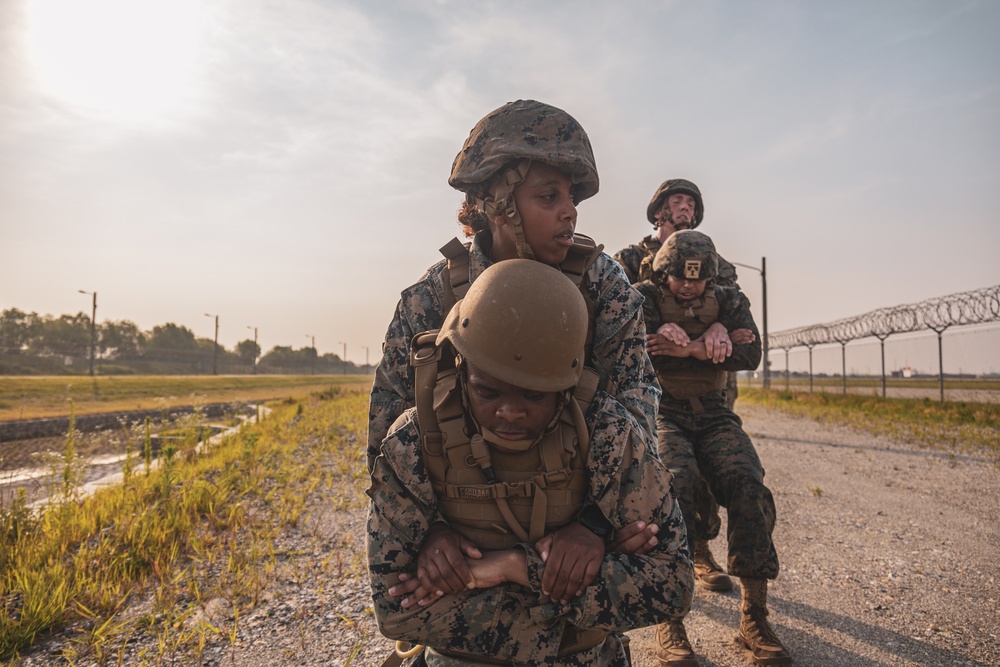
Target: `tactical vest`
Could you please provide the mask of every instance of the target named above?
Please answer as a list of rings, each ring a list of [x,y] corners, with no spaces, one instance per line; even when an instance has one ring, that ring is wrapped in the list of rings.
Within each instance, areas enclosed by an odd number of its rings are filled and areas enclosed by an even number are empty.
[[[598,244],[590,237],[580,234],[574,234],[574,244],[570,248],[566,258],[557,268],[579,288],[586,304],[588,315],[588,328],[585,345],[585,365],[592,366],[592,350],[594,331],[595,306],[589,294],[586,276],[587,272],[600,256],[604,246]],[[439,250],[447,260],[447,277],[444,281],[444,292],[442,302],[442,316],[446,316],[458,299],[463,299],[470,286],[470,263],[469,244],[454,238]],[[601,378],[603,383],[607,378]]]
[[[657,252],[662,245],[658,238],[644,238],[639,245],[646,253],[640,263],[636,283],[648,280],[652,280],[653,274],[653,261]]]
[[[589,450],[589,436],[583,416],[597,388],[597,373],[586,371],[559,416],[537,443],[489,442],[482,433],[474,432],[467,420],[458,370],[451,359],[442,359],[442,350],[434,345],[437,332],[426,332],[414,338],[411,354],[415,377],[415,400],[421,436],[423,460],[442,514],[453,528],[481,548],[492,550],[510,548],[521,542],[533,542],[574,520],[578,516],[588,492],[586,466]]]
[[[707,289],[701,297],[686,304],[680,304],[665,286],[660,288],[660,297],[658,303],[662,322],[678,324],[692,340],[701,336],[714,323],[718,320],[720,308],[714,288]],[[724,389],[726,385],[727,372],[716,368],[711,364],[699,364],[696,368],[680,369],[656,369],[657,377],[664,392],[677,399],[684,400],[694,399],[713,390]]]

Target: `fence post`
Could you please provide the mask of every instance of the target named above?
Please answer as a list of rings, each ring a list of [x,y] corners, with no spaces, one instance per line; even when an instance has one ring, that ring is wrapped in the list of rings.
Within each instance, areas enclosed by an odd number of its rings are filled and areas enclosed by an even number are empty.
[[[790,391],[790,381],[789,352],[789,348],[785,348],[786,367],[785,371],[786,387],[786,391]]]
[[[884,342],[888,335],[875,335],[880,340],[881,354],[881,372],[882,394],[882,398],[886,399],[886,382],[885,365]]]
[[[943,403],[945,399],[944,392],[943,355],[942,338],[943,332],[949,327],[943,327],[941,328],[932,328],[932,330],[936,332],[938,341],[939,371],[939,378],[940,400]]]
[[[807,345],[809,356],[809,390],[811,394],[813,391],[813,357],[812,353],[813,349],[813,345]]]

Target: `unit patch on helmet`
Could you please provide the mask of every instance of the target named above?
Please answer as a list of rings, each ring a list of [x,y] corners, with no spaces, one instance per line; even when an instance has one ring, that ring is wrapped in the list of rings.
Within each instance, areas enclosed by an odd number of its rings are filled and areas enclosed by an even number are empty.
[[[699,279],[701,271],[701,260],[686,260],[684,267],[684,275],[686,279],[695,280]]]

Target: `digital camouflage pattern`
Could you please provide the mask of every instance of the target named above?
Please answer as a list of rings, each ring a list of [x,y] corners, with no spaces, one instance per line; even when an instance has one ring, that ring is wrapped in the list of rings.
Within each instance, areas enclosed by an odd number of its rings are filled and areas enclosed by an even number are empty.
[[[778,559],[771,537],[775,522],[775,509],[772,495],[763,482],[764,471],[751,441],[743,429],[741,419],[726,406],[725,391],[713,390],[697,398],[704,412],[696,413],[691,401],[677,399],[665,393],[660,402],[657,421],[660,456],[674,476],[674,491],[685,518],[695,522],[695,485],[698,477],[704,477],[717,502],[728,510],[728,572],[739,577],[774,579],[778,573]],[[730,331],[739,328],[749,329],[755,336],[755,343],[733,346],[732,356],[720,364],[688,358],[656,356],[652,360],[657,370],[686,369],[705,364],[728,371],[755,369],[762,355],[759,333],[750,312],[750,303],[739,290],[716,287],[715,293],[719,303],[719,321]],[[645,299],[643,309],[647,328],[654,332],[664,323],[657,306],[664,288],[648,280],[636,286]]]
[[[630,285],[620,266],[603,252],[587,272],[587,289],[594,308],[593,340],[589,358],[602,378],[607,378],[607,391],[634,415],[651,446],[654,442],[656,412],[661,390],[647,354],[640,296]],[[444,320],[442,303],[447,277],[447,261],[443,260],[430,268],[420,281],[403,291],[383,344],[383,357],[376,370],[370,401],[367,458],[369,470],[390,427],[399,415],[414,405],[414,376],[408,362],[411,341],[416,334],[440,328]],[[469,279],[472,284],[491,263],[490,254],[492,239],[488,231],[478,233],[470,247]]]
[[[655,193],[647,208],[647,218],[650,223],[657,225],[656,214],[660,209],[667,198],[676,193],[690,194],[694,199],[696,204],[692,229],[696,228],[704,218],[704,204],[700,190],[693,182],[683,179],[669,179],[661,184]]]
[[[564,110],[533,100],[518,100],[504,105],[485,116],[473,129],[453,163],[449,183],[452,187],[482,199],[493,177],[512,161],[522,159],[537,160],[561,169],[573,179],[577,203],[596,194],[599,189],[599,179],[593,152],[588,136],[581,125]]]
[[[399,598],[389,598],[386,591],[397,582],[399,573],[415,571],[418,552],[431,524],[442,518],[420,454],[420,436],[415,420],[415,409],[406,412],[384,443],[373,467],[367,533],[367,549],[375,615],[381,632],[386,636],[451,651],[487,656],[520,665],[601,666],[626,667],[628,662],[616,633],[684,617],[690,606],[693,588],[693,571],[680,512],[670,493],[670,476],[652,451],[633,415],[603,391],[598,392],[587,413],[587,424],[592,436],[588,467],[588,496],[617,529],[639,519],[659,525],[658,545],[645,556],[606,553],[598,578],[583,594],[567,603],[553,603],[541,594],[542,561],[531,544],[518,545],[527,553],[530,588],[509,584],[445,596],[427,607],[403,611]],[[556,655],[564,632],[570,624],[580,628],[597,628],[611,633],[601,645],[561,658]]]
[[[652,269],[655,274],[671,275],[680,278],[694,280],[710,280],[718,274],[718,256],[711,238],[700,232],[693,230],[681,230],[672,234],[654,256]]]

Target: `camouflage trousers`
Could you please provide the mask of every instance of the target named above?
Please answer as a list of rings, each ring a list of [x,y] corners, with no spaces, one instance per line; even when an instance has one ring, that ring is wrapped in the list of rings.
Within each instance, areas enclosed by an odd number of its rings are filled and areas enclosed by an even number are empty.
[[[673,487],[686,523],[697,531],[695,496],[698,480],[703,477],[716,501],[727,510],[728,570],[733,576],[772,579],[777,577],[779,568],[777,556],[771,537],[775,523],[775,507],[772,495],[763,482],[764,470],[751,441],[743,429],[741,419],[725,406],[724,392],[713,392],[699,399],[705,411],[696,415],[689,401],[681,401],[665,395],[660,404],[657,420],[659,456],[674,476]]]

